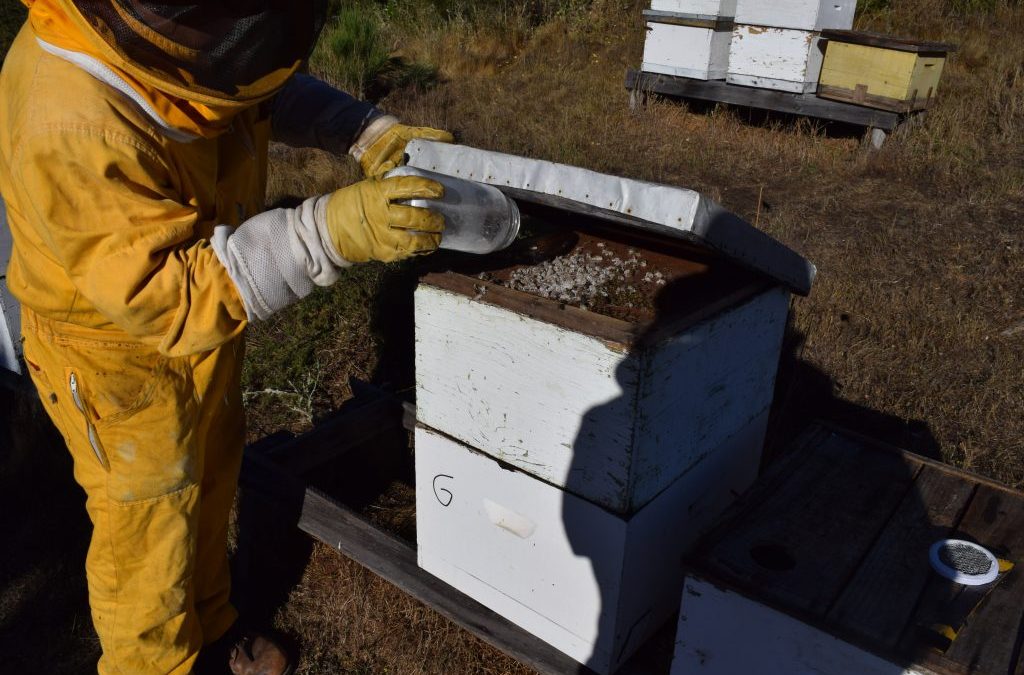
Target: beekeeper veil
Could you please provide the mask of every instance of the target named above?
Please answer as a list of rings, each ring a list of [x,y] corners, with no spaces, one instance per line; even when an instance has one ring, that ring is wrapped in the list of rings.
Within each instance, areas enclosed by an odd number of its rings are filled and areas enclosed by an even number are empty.
[[[278,90],[309,56],[325,20],[328,0],[167,0],[158,3],[142,0],[69,0],[78,17],[102,41],[101,48],[135,76],[155,87],[181,98],[213,105],[255,101],[266,97]]]

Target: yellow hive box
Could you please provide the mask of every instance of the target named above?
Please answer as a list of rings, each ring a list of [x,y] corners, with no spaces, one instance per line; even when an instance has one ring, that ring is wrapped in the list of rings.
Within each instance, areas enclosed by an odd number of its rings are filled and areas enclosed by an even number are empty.
[[[818,90],[818,97],[903,113],[929,108],[935,96],[948,54],[956,50],[955,46],[949,44],[900,39],[873,33],[839,30],[822,31],[822,38],[827,41]]]

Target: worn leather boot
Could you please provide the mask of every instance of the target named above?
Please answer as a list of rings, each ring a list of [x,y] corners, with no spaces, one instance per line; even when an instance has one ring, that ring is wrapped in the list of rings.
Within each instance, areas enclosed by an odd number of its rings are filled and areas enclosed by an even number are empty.
[[[233,675],[292,675],[296,669],[283,646],[267,636],[256,633],[250,633],[242,636],[231,649],[229,661],[230,670]]]

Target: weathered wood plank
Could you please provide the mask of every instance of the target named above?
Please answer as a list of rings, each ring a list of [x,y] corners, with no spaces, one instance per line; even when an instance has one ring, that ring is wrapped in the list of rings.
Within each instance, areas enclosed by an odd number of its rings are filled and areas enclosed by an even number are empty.
[[[934,542],[947,537],[951,528],[957,524],[977,485],[954,475],[929,467],[925,467],[895,514],[827,617],[828,623],[839,631],[887,648],[894,648],[926,585],[929,548]]]
[[[915,110],[922,110],[929,107],[931,99],[911,100],[895,99],[866,93],[866,90],[860,89],[856,91],[851,91],[843,88],[820,84],[818,90],[818,95],[826,98],[903,114],[908,114]]]
[[[751,589],[757,596],[815,622],[822,620],[904,497],[922,465],[913,458],[896,455],[880,455],[877,451],[833,433],[793,468],[793,473],[772,493],[761,492],[757,503],[744,499],[747,506],[744,518],[734,521],[731,531],[724,531],[700,560],[700,569],[741,589]]]
[[[719,81],[705,81],[644,73],[632,70],[627,73],[626,88],[664,95],[737,105],[760,109],[813,117],[891,131],[897,127],[901,120],[900,114],[819,98],[812,94],[796,94],[732,85]]]
[[[1009,673],[1014,666],[1024,606],[1024,499],[1004,492],[981,487],[956,531],[956,537],[974,540],[990,549],[999,556],[1016,563],[1017,567],[992,592],[969,619],[946,654],[947,658],[961,665],[970,672],[998,674]]]
[[[644,18],[647,22],[678,26],[692,27],[722,31],[731,31],[735,23],[731,17],[701,14],[688,14],[670,11],[648,9],[643,11]]]
[[[957,46],[951,43],[947,43],[901,38],[875,32],[833,29],[828,29],[821,32],[823,38],[841,42],[894,50],[917,53],[940,54],[946,54],[957,51]]]
[[[1024,559],[1024,499],[1011,491],[980,485],[963,518],[950,536],[975,541],[1019,565],[979,605],[959,629],[957,637],[944,654],[932,649],[925,629],[929,626],[950,621],[949,606],[965,602],[963,597],[980,591],[953,583],[932,574],[920,601],[900,641],[900,650],[906,657],[925,664],[940,673],[995,675],[1010,673],[1018,654],[1019,636],[1024,605],[1024,584],[1020,564]]]
[[[918,462],[927,467],[948,474],[961,477],[965,480],[997,491],[1006,493],[1012,497],[1019,497],[1021,492],[980,474],[954,467],[941,461],[916,454],[890,444],[841,427],[825,421],[817,421],[814,426],[820,428],[822,433],[839,433],[850,439],[887,453],[912,457],[914,461]]]

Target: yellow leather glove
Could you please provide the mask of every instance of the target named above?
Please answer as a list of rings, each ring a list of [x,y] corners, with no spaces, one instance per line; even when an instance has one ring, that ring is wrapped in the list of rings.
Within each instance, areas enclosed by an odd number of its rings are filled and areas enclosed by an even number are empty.
[[[427,209],[393,203],[400,200],[419,199],[440,199],[444,193],[444,187],[435,181],[415,176],[405,176],[386,179],[370,178],[337,191],[330,196],[326,205],[326,226],[331,242],[339,256],[352,263],[359,263],[371,261],[392,262],[435,251],[440,243],[445,221],[441,214]]]
[[[371,126],[357,144],[354,153],[367,177],[378,177],[399,166],[402,162],[407,144],[414,139],[422,139],[448,143],[453,142],[454,138],[449,132],[425,127],[413,127],[400,124],[393,118],[388,117],[379,119],[380,128],[376,129]]]

